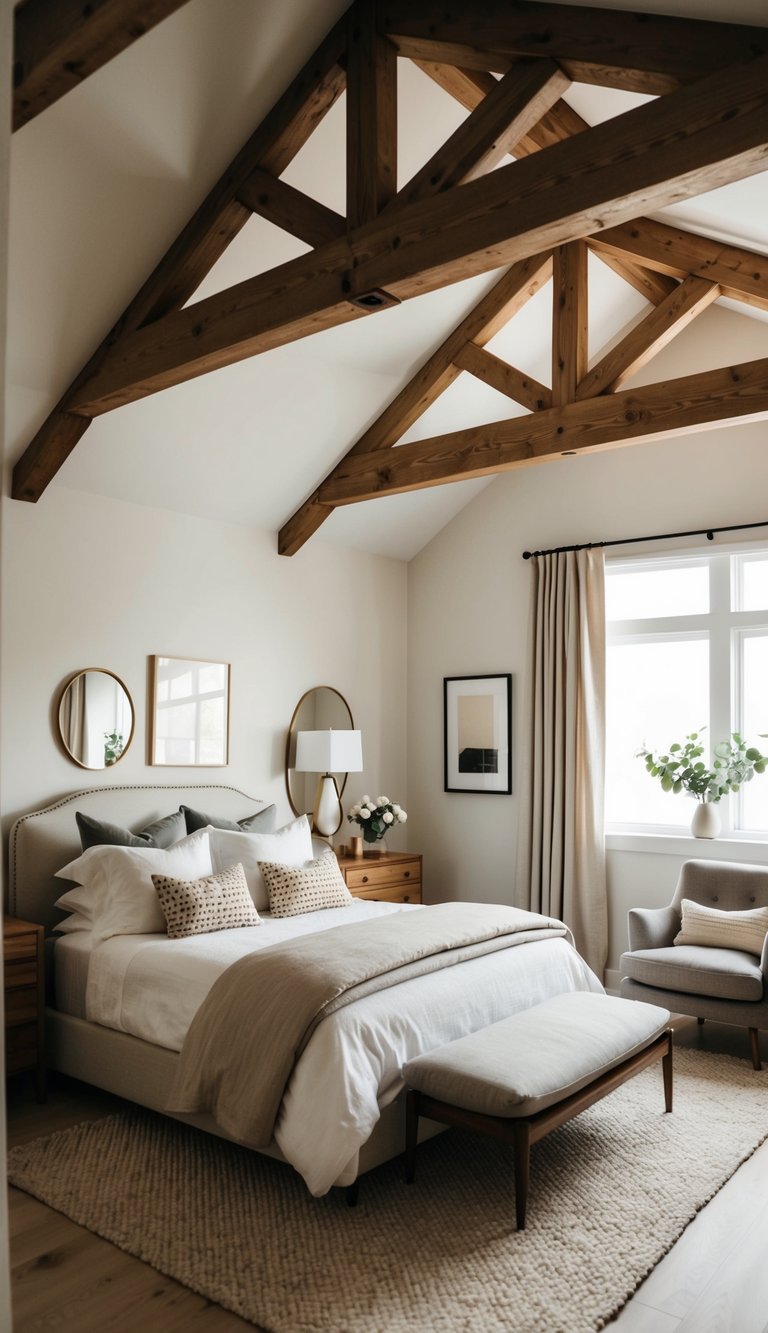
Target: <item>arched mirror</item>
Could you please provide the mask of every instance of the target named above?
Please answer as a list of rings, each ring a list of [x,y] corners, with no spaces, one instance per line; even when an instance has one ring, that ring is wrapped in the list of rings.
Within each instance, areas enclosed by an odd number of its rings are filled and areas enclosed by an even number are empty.
[[[104,769],[117,763],[127,751],[133,736],[135,716],[133,701],[124,683],[113,673],[105,669],[92,668],[79,671],[66,683],[59,702],[58,715],[59,733],[66,752],[81,767],[92,770]]]
[[[312,813],[317,787],[317,774],[296,771],[296,737],[299,731],[348,730],[355,728],[349,705],[339,691],[330,686],[319,686],[308,690],[301,698],[294,711],[289,728],[286,745],[285,775],[288,798],[294,814]],[[347,781],[347,772],[335,772],[334,777],[341,796]]]

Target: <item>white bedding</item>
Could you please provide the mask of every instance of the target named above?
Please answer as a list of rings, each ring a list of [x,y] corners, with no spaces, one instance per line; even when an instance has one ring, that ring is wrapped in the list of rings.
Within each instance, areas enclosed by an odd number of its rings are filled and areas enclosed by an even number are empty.
[[[552,939],[507,949],[380,991],[344,1008],[319,1025],[291,1076],[275,1131],[276,1141],[286,1159],[300,1172],[312,1194],[322,1195],[334,1184],[347,1184],[355,1178],[359,1148],[367,1140],[382,1110],[402,1089],[401,1067],[411,1057],[563,991],[576,990],[602,991],[599,980],[564,939]],[[100,943],[92,952],[87,985],[86,1018],[179,1051],[191,1019],[217,977],[244,953],[302,934],[395,911],[425,910],[419,907],[358,901],[349,907],[273,921],[265,916],[263,925],[170,941],[164,936],[117,936]]]

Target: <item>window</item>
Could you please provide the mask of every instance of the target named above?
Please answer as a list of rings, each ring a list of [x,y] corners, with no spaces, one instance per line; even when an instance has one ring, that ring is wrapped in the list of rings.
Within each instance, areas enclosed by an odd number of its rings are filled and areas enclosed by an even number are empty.
[[[640,559],[615,559],[606,562],[607,678],[606,821],[609,829],[686,832],[694,809],[688,797],[663,792],[636,756],[642,747],[661,752],[693,731],[702,731],[706,750],[735,731],[768,754],[768,708],[768,549],[735,553],[723,551],[706,555]],[[768,838],[768,773],[744,785],[743,790],[720,803],[723,830],[735,836]]]

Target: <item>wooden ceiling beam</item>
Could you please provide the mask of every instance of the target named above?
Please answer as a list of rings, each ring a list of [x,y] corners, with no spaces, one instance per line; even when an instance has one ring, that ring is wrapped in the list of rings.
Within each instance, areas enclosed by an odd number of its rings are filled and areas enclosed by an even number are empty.
[[[643,93],[661,94],[731,64],[741,64],[768,52],[768,28],[738,25],[523,0],[482,0],[440,0],[421,8],[408,0],[381,0],[379,23],[403,56],[424,61],[438,61],[470,69],[506,70],[505,59],[516,56],[545,57],[563,64],[575,79],[608,83]]]
[[[727,69],[593,128],[573,138],[431,199],[407,205],[350,233],[347,242],[333,242],[268,274],[249,280],[121,339],[99,371],[75,395],[69,409],[91,416],[343,320],[343,302],[382,288],[402,300],[525,257],[541,248],[578,239],[603,226],[630,221],[640,205],[655,208],[764,170],[768,143],[768,55],[740,67]]]
[[[569,81],[556,64],[545,61],[517,61],[501,80],[492,80],[492,86],[468,117],[398,194],[396,205],[411,203],[480,176],[494,168],[521,138],[536,126],[569,86]]]
[[[533,377],[524,373],[473,342],[468,342],[454,359],[454,364],[482,381],[492,388],[515,401],[531,412],[552,407],[552,391]]]
[[[579,382],[575,396],[579,400],[614,391],[652,359],[720,295],[720,287],[698,276],[685,279],[665,301],[651,312],[594,366]]]
[[[347,216],[349,229],[356,228],[374,219],[397,192],[397,54],[391,43],[377,31],[374,0],[355,0],[347,15]]]
[[[590,246],[602,257],[615,257],[623,261],[638,262],[663,274],[682,279],[689,274],[707,279],[719,285],[724,295],[759,309],[768,310],[768,255],[759,254],[643,217],[608,229],[589,238]]]
[[[183,305],[193,293],[252,213],[237,197],[253,171],[262,170],[278,176],[285,169],[345,88],[345,73],[342,64],[346,32],[343,21],[334,27],[214,186],[115,325],[44,422],[13,469],[13,497],[36,502],[89,426],[89,417],[71,413],[70,406],[84,386],[99,371],[119,337]]]
[[[576,241],[564,246],[557,247],[554,253],[552,316],[552,404],[559,405],[574,401],[577,385],[586,373],[588,362],[588,298],[587,249],[584,241]]]
[[[520,158],[563,141],[590,128],[587,122],[564,101],[560,99],[522,139],[510,149],[512,157]],[[416,65],[440,86],[469,110],[474,110],[497,82],[493,75],[443,64],[415,61]],[[657,272],[642,268],[639,263],[626,261],[601,251],[600,258],[652,304],[660,304],[678,285],[674,279]]]
[[[404,445],[380,455],[346,459],[334,476],[318,489],[321,503],[339,505],[489,475],[567,455],[596,451],[748,420],[768,418],[768,358],[574,403],[552,409]]]
[[[13,130],[18,129],[54,103],[184,4],[187,0],[101,0],[97,3],[84,4],[82,0],[26,0],[15,7],[13,67]]]
[[[344,236],[346,229],[346,218],[267,172],[257,168],[237,192],[238,201],[267,220],[313,247],[321,245]]]
[[[396,442],[460,374],[458,356],[467,343],[483,344],[491,339],[550,278],[552,265],[551,254],[541,254],[527,259],[509,269],[432,354],[354,445],[346,457],[386,450]],[[279,531],[278,553],[288,556],[295,554],[330,515],[332,509],[319,502],[317,489],[300,507]],[[328,476],[334,478],[336,468]]]

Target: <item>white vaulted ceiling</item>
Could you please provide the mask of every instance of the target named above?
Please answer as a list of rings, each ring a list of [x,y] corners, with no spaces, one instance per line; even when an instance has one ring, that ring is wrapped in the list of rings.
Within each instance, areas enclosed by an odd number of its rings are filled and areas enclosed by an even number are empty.
[[[9,440],[13,462],[215,180],[342,11],[346,0],[192,0],[188,4],[15,134],[12,145],[9,336]],[[277,531],[496,277],[488,273],[182,384],[97,418],[51,484]],[[322,529],[323,540],[409,559],[490,479],[455,484],[336,509]],[[768,254],[768,176],[763,174],[664,210],[662,220]],[[400,178],[404,183],[461,122],[466,112],[411,62],[399,62]],[[286,180],[343,214],[345,202],[343,96],[284,175]],[[303,244],[254,215],[193,298],[213,293],[304,252]],[[524,411],[465,372],[403,438],[417,439]],[[549,379],[551,302],[545,288],[491,344],[491,349],[544,382]],[[596,354],[646,308],[642,298],[598,260],[590,258],[590,352]],[[765,0],[634,0],[634,9],[733,22],[767,23]],[[644,100],[634,95],[574,84],[564,98],[592,124]],[[756,340],[766,347],[765,317],[740,305],[740,318],[755,321]],[[704,313],[717,339],[718,309]]]

